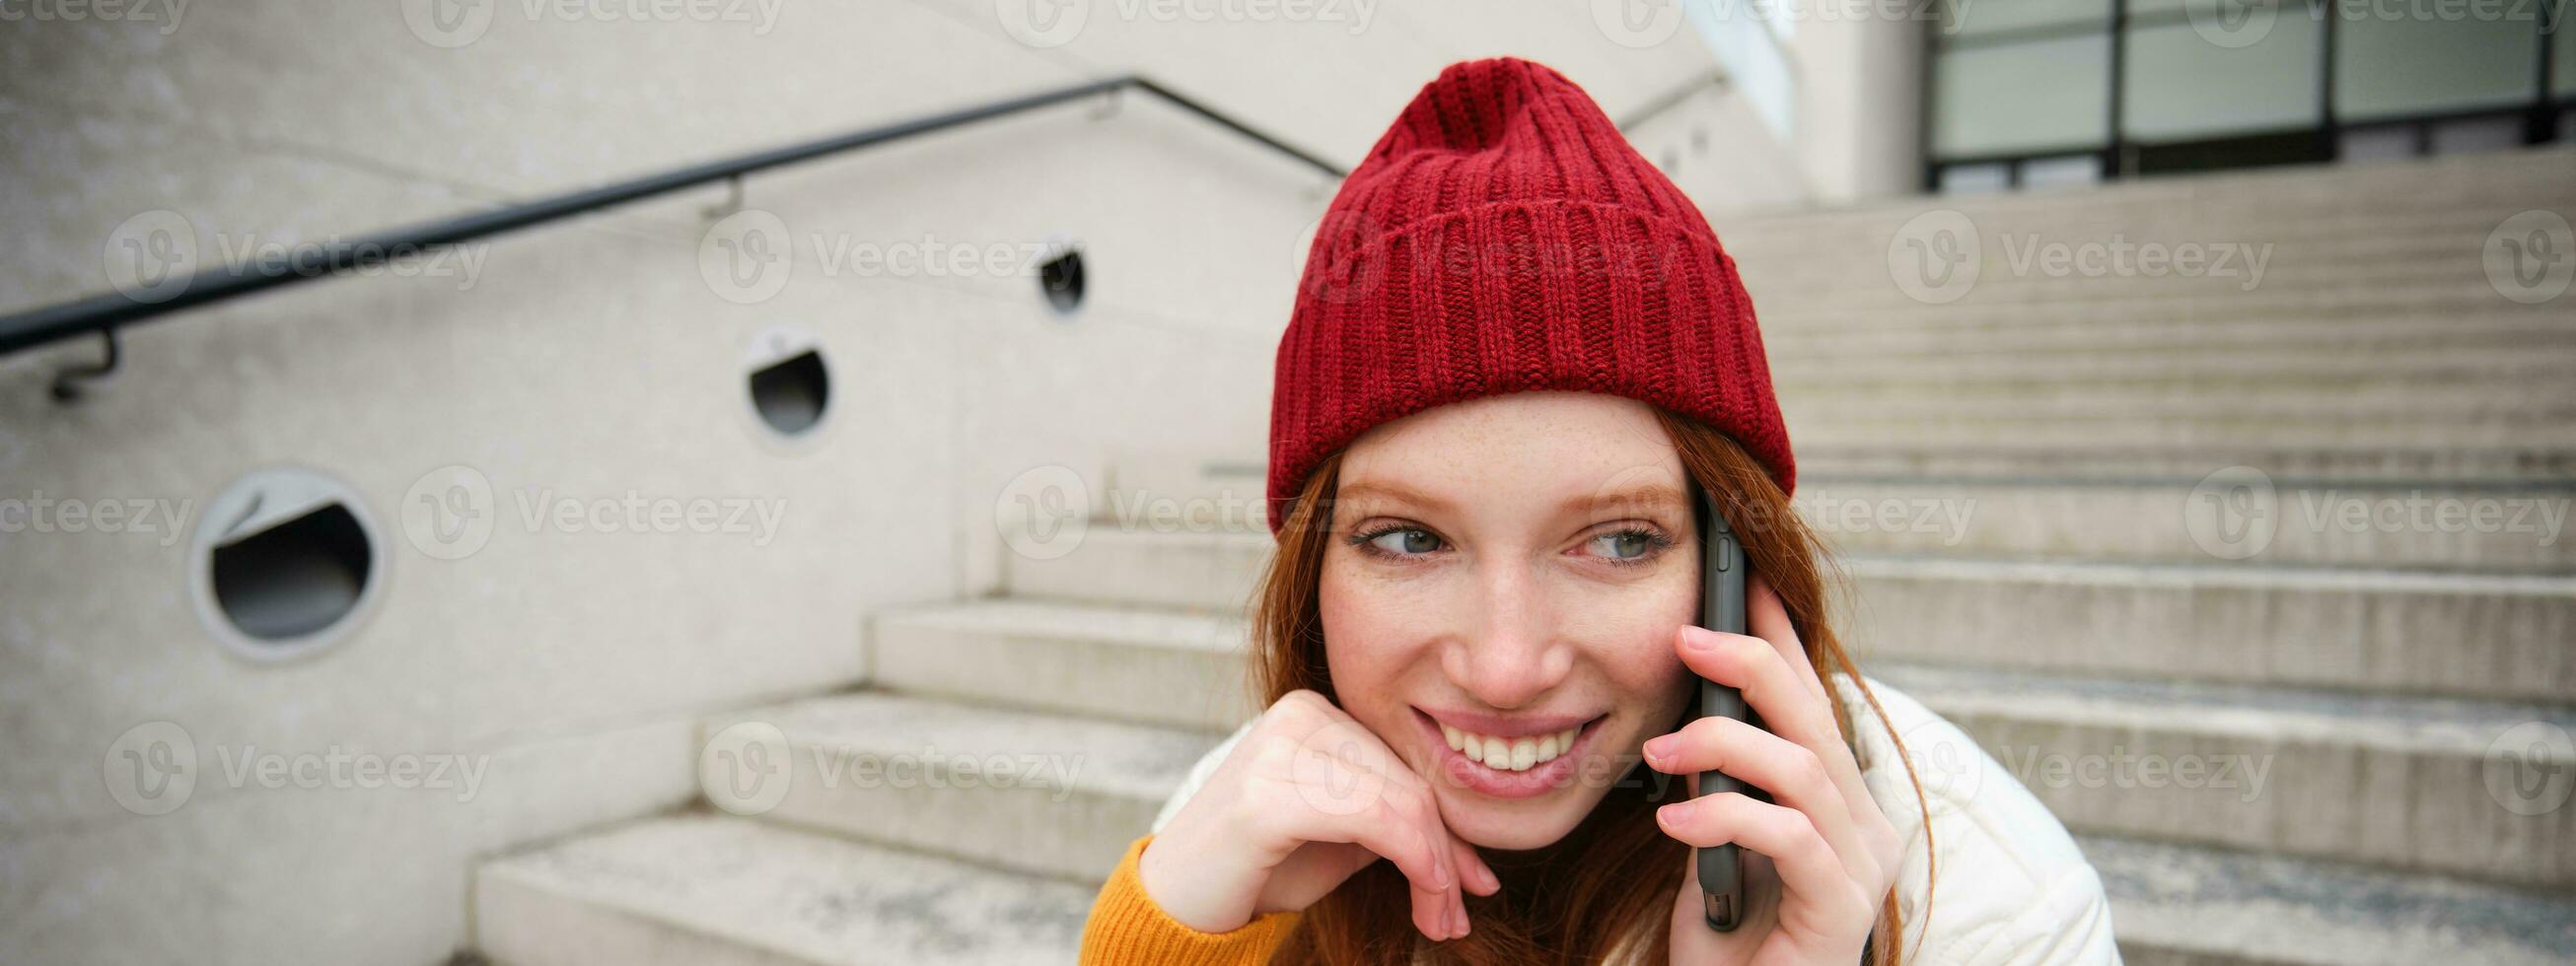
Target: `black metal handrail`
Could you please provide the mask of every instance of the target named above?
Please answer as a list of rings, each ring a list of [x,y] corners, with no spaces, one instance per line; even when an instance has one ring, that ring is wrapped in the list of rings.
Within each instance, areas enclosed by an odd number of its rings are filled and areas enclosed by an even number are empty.
[[[1127,75],[678,169],[460,217],[391,229],[361,240],[320,245],[314,258],[255,259],[241,266],[216,265],[197,272],[167,298],[143,299],[121,292],[105,293],[0,317],[0,355],[96,331],[113,335],[118,327],[289,284],[374,266],[397,254],[439,248],[718,181],[737,180],[752,173],[1077,100],[1135,88],[1338,179],[1347,173],[1341,168],[1144,77]]]

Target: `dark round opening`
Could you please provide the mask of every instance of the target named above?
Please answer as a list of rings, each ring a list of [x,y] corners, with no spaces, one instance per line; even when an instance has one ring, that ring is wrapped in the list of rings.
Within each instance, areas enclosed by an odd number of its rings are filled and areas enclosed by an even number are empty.
[[[755,408],[764,422],[782,435],[797,435],[808,431],[822,420],[829,398],[829,375],[818,350],[810,350],[754,371],[749,378],[749,388]]]
[[[1085,272],[1080,250],[1068,251],[1042,264],[1039,269],[1039,278],[1043,294],[1057,312],[1069,314],[1079,307],[1083,299],[1085,288]]]
[[[336,624],[356,608],[373,566],[374,552],[364,529],[348,509],[335,501],[276,526],[211,550],[211,584],[217,605],[234,627],[252,639],[282,641],[310,635]]]

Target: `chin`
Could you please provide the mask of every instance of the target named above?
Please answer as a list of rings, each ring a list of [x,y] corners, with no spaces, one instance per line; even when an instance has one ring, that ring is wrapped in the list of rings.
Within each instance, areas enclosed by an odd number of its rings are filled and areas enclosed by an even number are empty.
[[[1481,848],[1506,851],[1522,851],[1544,848],[1564,838],[1602,797],[1600,790],[1574,787],[1544,798],[1497,802],[1459,789],[1439,789],[1443,817],[1453,832],[1467,842]]]

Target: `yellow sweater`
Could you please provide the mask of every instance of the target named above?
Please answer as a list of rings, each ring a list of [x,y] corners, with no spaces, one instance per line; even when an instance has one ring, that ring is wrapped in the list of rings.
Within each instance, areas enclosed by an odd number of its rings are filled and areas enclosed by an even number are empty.
[[[1272,952],[1294,927],[1302,913],[1287,911],[1263,914],[1227,933],[1205,933],[1175,920],[1154,903],[1141,884],[1138,864],[1152,834],[1134,840],[1104,885],[1086,922],[1079,962],[1090,966],[1258,966],[1268,961]]]

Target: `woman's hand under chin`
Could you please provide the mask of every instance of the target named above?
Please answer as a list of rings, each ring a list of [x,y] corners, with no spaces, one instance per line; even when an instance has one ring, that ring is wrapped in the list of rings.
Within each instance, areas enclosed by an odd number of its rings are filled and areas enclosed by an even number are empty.
[[[1714,932],[1706,921],[1695,861],[1674,901],[1669,930],[1675,966],[1718,964],[1853,966],[1858,960],[1896,875],[1902,842],[1863,784],[1860,768],[1840,736],[1824,684],[1808,660],[1781,603],[1756,575],[1747,587],[1750,636],[1684,626],[1675,643],[1684,662],[1698,675],[1739,690],[1769,731],[1726,718],[1702,718],[1645,744],[1647,763],[1661,772],[1686,775],[1694,792],[1698,771],[1716,769],[1768,793],[1776,804],[1729,792],[1662,806],[1657,818],[1665,833],[1696,848],[1736,843],[1744,859],[1747,910],[1743,922],[1732,932]]]

